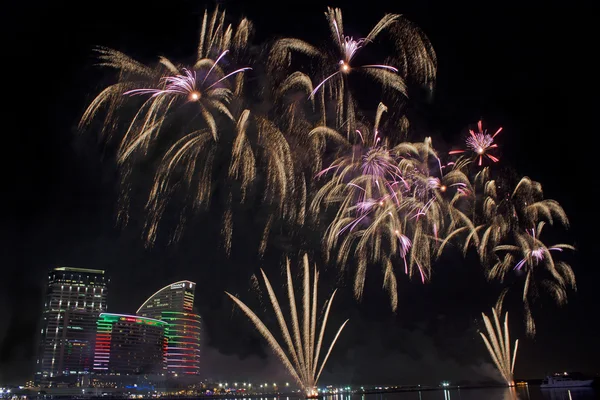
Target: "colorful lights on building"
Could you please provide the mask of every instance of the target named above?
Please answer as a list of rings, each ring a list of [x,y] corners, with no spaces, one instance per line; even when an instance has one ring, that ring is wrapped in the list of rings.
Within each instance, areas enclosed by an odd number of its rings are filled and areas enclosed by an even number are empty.
[[[162,288],[145,301],[135,315],[106,313],[107,285],[109,281],[104,271],[78,268],[60,267],[50,271],[43,315],[39,356],[36,374],[36,383],[46,386],[63,381],[68,382],[80,375],[94,373],[98,376],[121,375],[162,375],[166,373],[175,376],[199,375],[201,318],[194,311],[195,283],[187,280],[175,282]]]
[[[162,311],[186,311],[191,312],[193,308],[195,288],[196,284],[186,280],[173,283],[164,287],[156,292],[145,301],[136,312],[137,315],[147,316],[154,315],[154,318],[159,317]]]
[[[199,315],[190,313],[170,311],[163,311],[161,319],[169,324],[165,329],[165,335],[167,340],[166,355],[165,353],[167,372],[171,374],[178,374],[195,375],[199,374],[200,348],[200,339],[201,321]]]
[[[165,328],[166,347],[165,352],[165,365],[167,373],[176,376],[181,375],[198,375],[200,371],[199,365],[200,361],[200,343],[201,317],[193,312],[195,287],[195,283],[187,280],[173,283],[162,288],[145,301],[137,311],[137,315],[161,320],[169,324]]]
[[[160,320],[132,315],[103,313],[98,317],[93,369],[96,373],[121,374],[143,374],[164,372],[164,354],[166,350],[165,328],[168,324]]]

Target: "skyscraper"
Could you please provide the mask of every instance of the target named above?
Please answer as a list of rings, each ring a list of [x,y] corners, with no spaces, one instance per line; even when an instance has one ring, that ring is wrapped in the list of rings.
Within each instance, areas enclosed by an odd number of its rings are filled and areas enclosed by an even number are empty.
[[[95,373],[106,374],[121,374],[126,375],[155,374],[164,373],[164,352],[166,344],[164,333],[166,322],[150,318],[129,315],[106,313],[101,313],[97,323],[98,327],[96,339],[93,369]]]
[[[187,280],[173,283],[162,288],[145,301],[137,311],[137,315],[161,320],[169,323],[165,327],[166,347],[165,360],[167,373],[174,375],[198,375],[200,371],[199,367],[200,357],[200,335],[201,321],[200,316],[194,313],[194,303],[195,283]]]
[[[40,344],[36,372],[36,381],[39,383],[58,376],[87,374],[91,371],[93,362],[93,348],[96,332],[96,325],[99,314],[106,311],[106,303],[108,279],[103,270],[98,270],[64,267],[55,268],[49,272],[43,314]]]

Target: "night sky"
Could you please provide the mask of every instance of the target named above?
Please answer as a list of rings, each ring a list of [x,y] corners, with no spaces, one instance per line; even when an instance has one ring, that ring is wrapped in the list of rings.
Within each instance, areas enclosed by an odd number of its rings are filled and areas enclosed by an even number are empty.
[[[257,293],[250,290],[250,277],[262,265],[276,280],[282,256],[275,244],[260,261],[254,251],[261,232],[250,216],[247,226],[236,227],[232,257],[228,260],[218,245],[219,214],[209,213],[198,216],[177,245],[160,239],[154,248],[146,250],[140,237],[142,220],[137,218],[126,228],[117,227],[115,219],[118,187],[114,156],[93,133],[76,134],[75,127],[86,105],[112,77],[95,66],[92,50],[97,44],[118,49],[150,64],[160,55],[183,61],[194,54],[202,16],[207,2],[174,0],[160,3],[109,0],[102,2],[22,2],[3,6],[2,36],[9,46],[3,50],[3,151],[4,171],[2,242],[0,290],[0,383],[16,383],[32,377],[46,271],[54,265],[104,269],[111,278],[108,305],[110,312],[132,313],[154,291],[179,278],[197,281],[196,303],[204,321],[203,376],[218,379],[286,379],[281,366],[239,311],[235,311],[223,291],[228,290],[251,302]],[[508,302],[513,334],[522,337],[516,369],[516,378],[540,378],[547,372],[567,370],[600,373],[600,330],[598,320],[600,271],[597,267],[598,184],[594,138],[598,120],[592,107],[591,41],[591,3],[425,1],[329,3],[343,8],[346,30],[363,36],[384,13],[402,13],[426,32],[438,55],[438,82],[433,102],[419,111],[445,145],[462,142],[467,126],[482,117],[492,125],[505,127],[500,140],[504,165],[543,184],[545,196],[561,202],[571,221],[571,228],[559,237],[577,246],[578,252],[570,259],[578,279],[578,292],[569,292],[569,304],[559,309],[546,295],[533,307],[539,332],[534,339],[525,338],[519,302]],[[333,266],[324,272],[323,292],[341,286],[333,323],[350,317],[351,321],[330,360],[322,382],[435,384],[442,380],[484,380],[496,375],[477,331],[481,314],[493,305],[501,287],[486,282],[476,261],[456,255],[443,258],[434,268],[433,281],[427,285],[400,279],[400,309],[393,315],[378,281],[369,284],[362,303],[354,301],[348,281],[336,281]],[[222,1],[233,22],[246,15],[255,23],[257,45],[276,36],[295,36],[317,44],[328,34],[323,4],[288,0],[275,3]]]

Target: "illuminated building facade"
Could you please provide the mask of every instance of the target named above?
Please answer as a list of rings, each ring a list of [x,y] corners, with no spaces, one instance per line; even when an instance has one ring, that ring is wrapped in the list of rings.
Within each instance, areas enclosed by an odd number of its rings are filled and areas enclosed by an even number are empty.
[[[166,345],[165,332],[166,322],[154,319],[132,315],[101,313],[98,319],[93,368],[95,373],[132,375],[147,374],[156,374],[164,372],[164,354]]]
[[[200,373],[199,367],[200,355],[200,335],[201,323],[200,316],[192,313],[169,311],[163,311],[161,318],[169,324],[165,329],[165,334],[167,342],[166,353],[166,369],[168,373],[173,374],[196,375]]]
[[[83,269],[79,268],[59,267],[49,271],[41,328],[41,337],[36,370],[36,383],[45,382],[50,378],[86,374],[91,371],[93,362],[93,350],[96,333],[96,323],[99,315],[106,310],[107,287],[108,279],[102,270]]]
[[[162,320],[168,324],[165,328],[166,347],[165,354],[165,365],[167,373],[174,375],[198,375],[200,371],[199,367],[200,357],[200,339],[201,321],[200,316],[194,313],[194,296],[196,283],[189,281],[179,281],[164,287],[148,298],[135,313],[140,316]]]

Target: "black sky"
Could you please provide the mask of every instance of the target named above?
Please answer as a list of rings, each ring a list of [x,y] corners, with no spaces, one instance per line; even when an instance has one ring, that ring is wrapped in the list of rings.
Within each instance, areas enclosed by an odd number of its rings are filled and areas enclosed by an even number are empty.
[[[260,262],[249,248],[234,243],[234,256],[227,261],[214,238],[219,215],[201,215],[180,243],[170,246],[163,242],[150,251],[143,247],[138,221],[123,230],[115,226],[117,187],[114,161],[93,135],[75,136],[74,128],[87,103],[107,80],[105,73],[93,66],[92,48],[97,45],[112,47],[149,63],[161,54],[178,60],[194,53],[201,16],[206,5],[202,1],[130,2],[109,0],[104,2],[23,2],[3,6],[2,36],[5,42],[3,133],[5,222],[2,227],[2,277],[0,281],[0,383],[22,381],[32,374],[46,269],[59,265],[105,269],[111,277],[109,311],[131,312],[157,289],[178,278],[198,281],[196,301],[206,324],[204,370],[207,377],[236,379],[283,376],[280,366],[242,316],[233,309],[222,293],[226,288],[249,300],[256,294],[247,290],[250,275],[261,265],[276,274],[280,254],[273,250]],[[568,306],[557,308],[547,298],[536,306],[538,337],[522,341],[517,371],[519,377],[540,377],[549,370],[578,370],[596,374],[600,372],[600,331],[597,320],[599,301],[596,239],[598,193],[592,91],[591,2],[452,2],[426,1],[343,3],[346,28],[364,35],[385,12],[402,13],[421,27],[431,39],[438,56],[438,83],[433,105],[423,111],[438,134],[449,143],[462,140],[466,126],[481,117],[505,128],[501,137],[504,164],[543,183],[546,197],[561,201],[573,225],[565,237],[579,248],[572,262],[578,278],[578,293],[571,293]],[[392,314],[382,293],[372,289],[359,305],[343,287],[335,314],[352,321],[332,357],[325,381],[365,383],[435,383],[443,379],[457,380],[493,374],[478,336],[476,319],[493,304],[498,288],[485,282],[479,270],[458,256],[440,261],[430,286],[402,281],[398,314]],[[327,4],[293,1],[279,3],[222,1],[233,20],[247,15],[256,25],[258,43],[278,35],[299,37],[315,43],[328,33],[323,13]],[[511,304],[515,332],[523,336],[519,304]],[[244,227],[237,238],[254,240],[260,233]]]

